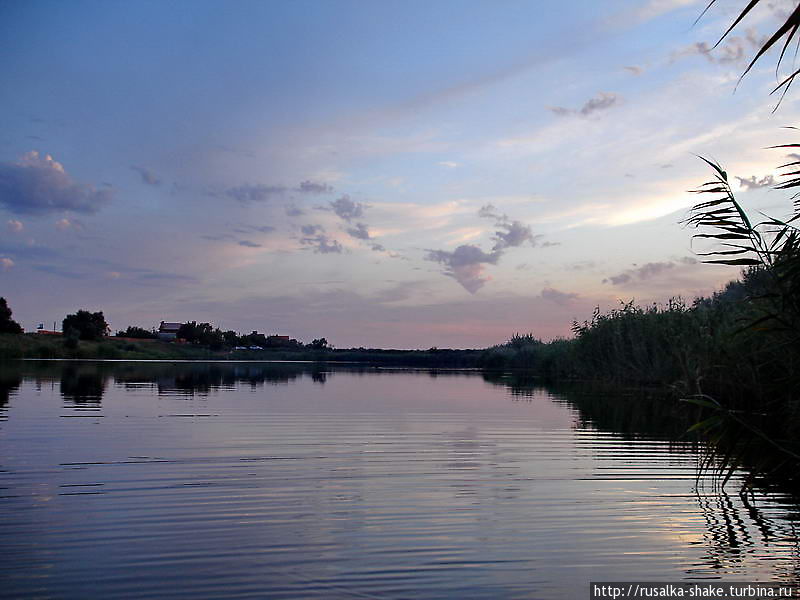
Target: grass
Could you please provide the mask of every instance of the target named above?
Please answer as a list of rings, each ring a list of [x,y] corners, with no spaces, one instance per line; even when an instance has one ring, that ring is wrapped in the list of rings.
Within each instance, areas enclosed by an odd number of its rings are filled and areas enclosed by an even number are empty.
[[[109,359],[132,360],[260,360],[356,362],[392,366],[466,368],[476,367],[483,351],[477,350],[458,350],[444,349],[414,350],[354,349],[320,350],[306,349],[224,350],[214,351],[202,346],[149,340],[141,341],[108,337],[98,341],[80,341],[76,349],[69,349],[61,336],[44,336],[33,334],[0,334],[0,360],[27,358],[52,359]]]

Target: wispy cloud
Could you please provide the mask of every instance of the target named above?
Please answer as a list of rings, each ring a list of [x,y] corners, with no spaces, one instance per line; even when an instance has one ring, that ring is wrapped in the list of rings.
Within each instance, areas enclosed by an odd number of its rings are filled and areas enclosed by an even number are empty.
[[[287,190],[286,186],[277,185],[255,184],[256,185],[246,184],[226,189],[225,194],[229,197],[242,203],[257,202],[264,202],[269,200],[274,197],[283,195]]]
[[[137,172],[140,176],[142,182],[148,185],[155,186],[159,186],[163,181],[152,171],[146,168],[139,166],[134,165],[130,168]]]
[[[674,269],[680,265],[695,265],[698,261],[692,257],[684,257],[675,261],[650,262],[643,265],[604,279],[602,283],[609,283],[614,286],[622,285],[638,281],[648,280],[659,276]]]
[[[14,261],[10,258],[6,257],[0,257],[0,270],[7,271],[14,267],[15,265]]]
[[[616,105],[620,102],[621,98],[618,94],[611,92],[599,92],[596,96],[588,100],[578,109],[572,109],[558,106],[554,107],[550,107],[547,109],[559,116],[571,116],[575,115],[579,116],[588,117],[598,112],[604,111]]]
[[[23,231],[24,227],[23,223],[20,221],[15,219],[11,219],[7,221],[7,229],[12,233],[19,233]]]
[[[576,293],[563,292],[551,287],[546,287],[541,291],[540,296],[543,299],[558,304],[562,304],[570,302],[577,299],[580,296]]]

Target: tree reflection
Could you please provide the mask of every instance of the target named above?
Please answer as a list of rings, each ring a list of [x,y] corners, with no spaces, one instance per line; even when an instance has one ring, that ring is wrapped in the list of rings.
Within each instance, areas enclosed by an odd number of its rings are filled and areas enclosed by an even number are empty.
[[[99,407],[105,390],[109,374],[101,372],[96,365],[80,365],[68,364],[62,369],[60,380],[60,388],[63,399],[77,406]]]

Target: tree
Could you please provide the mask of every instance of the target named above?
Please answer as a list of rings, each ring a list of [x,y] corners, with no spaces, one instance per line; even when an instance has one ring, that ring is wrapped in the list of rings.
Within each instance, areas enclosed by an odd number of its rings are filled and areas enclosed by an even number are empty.
[[[128,326],[126,330],[121,330],[117,332],[116,337],[123,337],[141,339],[157,339],[157,334],[153,332],[137,326]]]
[[[92,313],[85,310],[79,310],[77,313],[68,315],[62,322],[62,330],[66,336],[70,337],[73,332],[77,332],[78,339],[83,340],[97,340],[107,335],[109,331],[109,326],[105,319],[102,311]]]
[[[309,345],[311,349],[318,350],[323,350],[328,348],[328,343],[326,338],[319,338],[313,340]]]
[[[8,306],[5,298],[0,297],[0,333],[4,333],[19,334],[23,332],[22,327],[17,322],[12,319],[12,311]]]

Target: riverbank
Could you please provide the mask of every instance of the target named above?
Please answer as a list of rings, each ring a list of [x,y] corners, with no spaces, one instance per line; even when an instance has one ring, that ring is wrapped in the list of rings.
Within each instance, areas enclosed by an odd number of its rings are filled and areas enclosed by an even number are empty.
[[[134,340],[127,338],[106,337],[98,341],[79,341],[77,348],[69,348],[60,336],[45,336],[33,334],[0,334],[0,360],[27,358],[41,359],[172,360],[265,360],[369,363],[382,365],[424,367],[473,368],[478,366],[483,350],[430,349],[426,350],[368,349],[329,349],[321,350],[307,349],[221,350],[215,351],[199,345],[179,344],[155,340]]]

